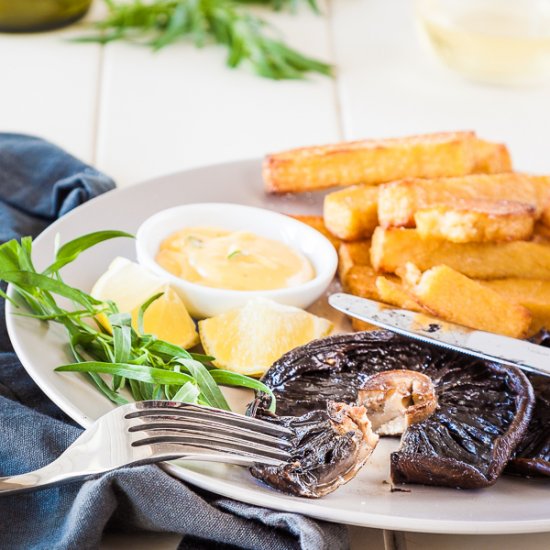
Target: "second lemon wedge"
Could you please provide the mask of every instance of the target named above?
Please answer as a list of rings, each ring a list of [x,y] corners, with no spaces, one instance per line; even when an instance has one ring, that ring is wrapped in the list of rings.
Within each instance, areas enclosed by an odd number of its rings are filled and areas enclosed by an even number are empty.
[[[205,352],[217,359],[213,362],[217,367],[252,376],[260,376],[278,359],[285,353],[298,346],[305,344],[314,339],[326,336],[332,331],[333,325],[329,321],[297,308],[278,304],[269,300],[258,298],[248,302],[245,306],[199,322],[199,331]]]
[[[111,300],[116,303],[120,312],[131,313],[134,328],[137,328],[137,318],[140,306],[150,297],[162,291],[163,295],[153,302],[146,311],[143,320],[145,333],[153,334],[162,339],[185,348],[190,348],[197,344],[199,340],[195,325],[178,294],[168,285],[145,268],[125,258],[118,257],[112,262],[107,270],[97,281],[93,287],[91,295],[100,300]],[[98,321],[110,331],[109,323],[105,315],[100,315]]]

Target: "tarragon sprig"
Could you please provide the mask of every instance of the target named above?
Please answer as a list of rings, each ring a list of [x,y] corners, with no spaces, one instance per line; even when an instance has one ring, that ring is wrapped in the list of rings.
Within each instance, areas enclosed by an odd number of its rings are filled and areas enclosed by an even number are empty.
[[[273,79],[298,79],[310,72],[331,75],[333,70],[329,64],[304,55],[287,45],[278,38],[266,21],[250,12],[243,4],[254,3],[269,5],[275,9],[294,7],[299,0],[153,0],[149,1],[137,0],[126,1],[114,0],[105,0],[108,8],[106,18],[94,24],[99,33],[75,39],[80,42],[92,42],[105,43],[121,40],[143,43],[157,50],[184,38],[190,38],[198,48],[212,42],[223,45],[228,49],[227,65],[235,68],[246,61],[258,75]],[[318,11],[316,0],[306,0],[313,10]]]
[[[73,261],[84,251],[97,244],[113,238],[122,237],[132,238],[130,234],[119,231],[99,231],[75,239],[58,248],[54,262],[40,273],[35,269],[32,259],[32,238],[24,237],[20,242],[12,240],[0,245],[0,280],[12,284],[30,312],[19,311],[19,314],[33,317],[43,321],[54,321],[64,326],[68,333],[70,349],[75,362],[60,366],[56,371],[84,372],[100,391],[114,403],[123,404],[129,402],[121,391],[127,387],[134,400],[165,399],[196,403],[229,410],[229,406],[220,389],[220,385],[244,387],[273,395],[270,389],[259,381],[243,375],[214,368],[211,357],[191,352],[143,331],[143,317],[147,308],[163,294],[155,294],[140,307],[138,315],[138,331],[133,328],[131,314],[119,312],[115,303],[96,299],[82,290],[69,286],[63,281],[60,270]],[[61,307],[54,296],[64,297],[75,305],[71,310]],[[99,314],[108,316],[110,331],[96,321]],[[0,296],[10,299],[1,289]],[[272,411],[276,405],[272,398]]]

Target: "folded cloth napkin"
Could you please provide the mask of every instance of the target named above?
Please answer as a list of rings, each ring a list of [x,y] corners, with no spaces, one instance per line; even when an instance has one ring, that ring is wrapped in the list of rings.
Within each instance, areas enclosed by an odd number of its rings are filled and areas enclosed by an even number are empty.
[[[343,526],[314,520],[295,514],[261,508],[219,497],[186,485],[170,476],[156,465],[120,469],[83,483],[74,483],[30,493],[0,497],[0,549],[77,549],[98,548],[104,530],[173,532],[183,535],[181,549],[217,548],[334,550],[347,548],[349,544],[347,529]],[[35,137],[0,133],[0,242],[26,235],[35,235],[57,218],[80,204],[114,187],[112,180],[53,145]],[[17,359],[6,333],[3,302],[0,302],[0,475],[12,475],[36,469],[52,461],[81,434],[81,429],[48,399],[34,383]]]

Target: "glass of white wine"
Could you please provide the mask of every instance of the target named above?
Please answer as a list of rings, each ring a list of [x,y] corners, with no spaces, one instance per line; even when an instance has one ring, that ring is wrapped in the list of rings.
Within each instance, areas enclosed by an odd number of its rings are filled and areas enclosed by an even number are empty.
[[[487,83],[507,85],[538,83],[550,79],[550,0],[416,0],[415,11],[421,27],[436,54],[451,68],[471,79]]]

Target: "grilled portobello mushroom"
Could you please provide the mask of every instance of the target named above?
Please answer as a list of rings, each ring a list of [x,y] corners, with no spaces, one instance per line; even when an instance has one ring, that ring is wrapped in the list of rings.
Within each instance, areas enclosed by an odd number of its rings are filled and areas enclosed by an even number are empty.
[[[278,467],[257,465],[251,468],[252,475],[283,492],[305,497],[320,497],[331,492],[354,476],[370,456],[378,441],[378,436],[373,432],[364,407],[351,406],[340,403],[329,402],[324,410],[313,410],[299,417],[293,416],[278,417],[263,410],[256,411],[256,417],[282,425],[294,431],[292,458],[287,464]]]
[[[529,476],[550,476],[550,377],[527,375],[534,389],[536,401],[531,421],[513,459],[509,463],[506,472]],[[545,330],[532,339],[533,342],[550,348],[550,333]]]
[[[492,485],[501,473],[524,435],[530,420],[534,401],[533,390],[525,375],[517,369],[498,365],[404,338],[386,331],[373,331],[338,335],[315,341],[287,353],[272,366],[262,380],[277,396],[277,413],[284,416],[299,416],[315,411],[325,411],[329,401],[361,405],[364,401],[363,388],[369,388],[369,379],[378,373],[407,370],[422,374],[429,378],[435,390],[437,405],[428,407],[430,414],[416,423],[406,422],[399,449],[391,456],[391,472],[394,483],[415,483],[463,488],[479,488]],[[284,491],[284,483],[273,477],[267,479],[264,469],[258,467],[253,474]],[[251,409],[257,412],[268,405],[264,397],[259,397]]]

